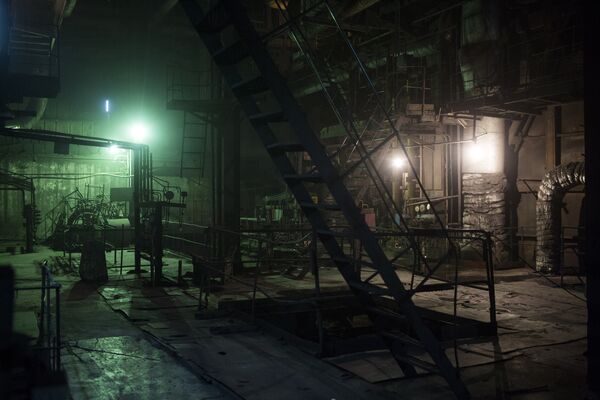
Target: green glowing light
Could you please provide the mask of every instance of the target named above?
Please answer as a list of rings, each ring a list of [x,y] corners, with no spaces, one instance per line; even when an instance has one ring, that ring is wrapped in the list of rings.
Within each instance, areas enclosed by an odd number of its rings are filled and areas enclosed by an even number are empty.
[[[130,140],[136,143],[145,143],[148,138],[150,132],[150,128],[145,122],[141,121],[133,121],[128,127],[128,133]]]
[[[115,144],[112,144],[108,149],[109,154],[114,155],[119,154],[121,150],[121,148]]]

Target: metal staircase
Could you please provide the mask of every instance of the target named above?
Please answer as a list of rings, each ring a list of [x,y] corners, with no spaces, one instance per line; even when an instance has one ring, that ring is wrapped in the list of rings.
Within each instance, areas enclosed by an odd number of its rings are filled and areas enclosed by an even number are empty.
[[[311,126],[283,76],[279,72],[264,43],[265,38],[257,33],[243,5],[237,0],[210,2],[214,5],[204,12],[195,0],[179,0],[182,6],[269,154],[320,240],[351,290],[358,298],[379,334],[388,347],[406,376],[415,376],[418,369],[441,374],[458,398],[470,398],[469,392],[438,341],[424,322],[411,296],[423,287],[437,266],[430,268],[410,234],[408,251],[413,251],[430,272],[414,289],[406,289],[374,234],[369,228],[344,182],[344,178],[359,164],[365,166],[391,214],[398,211],[371,157],[375,151],[365,149],[351,114],[343,110],[343,96],[333,80],[324,73],[328,69],[317,58],[313,59],[326,95],[341,122],[346,128],[350,137],[349,144],[360,152],[360,160],[340,172]],[[356,261],[341,241],[347,238],[359,240],[369,259],[359,262],[374,271],[365,279],[356,267]],[[289,155],[303,151],[309,155],[313,166],[309,171],[297,171]],[[327,224],[325,214],[336,210],[350,229],[337,229]],[[311,194],[316,186],[328,190],[335,203],[314,202]],[[277,135],[290,130],[294,133],[294,142],[282,141]],[[333,14],[326,2],[321,2],[310,9]],[[418,358],[410,351],[415,348],[423,349],[431,359]],[[285,26],[295,35],[300,35],[292,19]],[[402,219],[397,227],[405,232],[411,232]],[[395,308],[383,307],[386,299],[395,301]],[[240,62],[252,60],[254,69],[250,70]],[[401,331],[389,329],[391,325],[407,327]],[[284,124],[286,129],[274,129],[274,124]],[[453,247],[451,241],[446,259],[451,256]],[[380,278],[383,283],[374,285],[374,277]],[[338,93],[328,92],[327,88],[333,88]],[[394,136],[400,138],[393,125]]]

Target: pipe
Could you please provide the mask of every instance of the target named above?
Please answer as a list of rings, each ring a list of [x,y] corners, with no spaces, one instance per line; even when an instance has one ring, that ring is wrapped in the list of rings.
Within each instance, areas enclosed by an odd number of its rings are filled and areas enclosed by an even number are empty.
[[[71,16],[77,2],[77,0],[67,0],[64,8],[63,15],[64,17],[68,17]]]
[[[464,89],[467,94],[472,94],[473,90],[480,86],[489,86],[494,84],[498,66],[497,62],[498,54],[497,45],[500,30],[499,25],[500,21],[499,4],[497,0],[488,1],[476,0],[463,2],[461,12],[461,46],[459,56],[459,60]]]
[[[341,18],[344,19],[351,17],[361,12],[375,4],[381,0],[358,0],[345,7],[340,13]]]
[[[561,213],[561,205],[565,192],[578,185],[585,184],[585,171],[584,162],[573,162],[561,165],[547,172],[539,187],[536,208],[537,242],[536,245],[536,270],[544,272],[558,272],[560,269],[560,235],[561,225],[560,221]]]

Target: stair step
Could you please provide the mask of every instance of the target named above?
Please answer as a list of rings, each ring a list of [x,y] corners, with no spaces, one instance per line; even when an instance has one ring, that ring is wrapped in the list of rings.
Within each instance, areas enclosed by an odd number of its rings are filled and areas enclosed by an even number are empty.
[[[380,307],[372,306],[366,306],[365,310],[374,314],[388,318],[394,320],[402,322],[407,322],[407,317],[391,310]]]
[[[394,357],[398,360],[404,362],[411,365],[422,369],[432,373],[439,373],[439,369],[433,364],[422,360],[416,357],[405,354],[396,354],[395,352]]]
[[[439,291],[450,290],[454,288],[454,284],[450,283],[439,283],[437,284],[430,284],[424,285],[419,288],[418,292],[428,292]]]
[[[223,1],[219,1],[216,5],[208,10],[202,17],[196,27],[197,30],[203,32],[219,32],[225,29],[229,25],[231,24],[231,20],[227,14],[224,6]]]
[[[354,235],[347,231],[343,232],[338,231],[334,231],[327,229],[317,229],[316,232],[318,235],[336,237],[342,237],[352,239],[352,238],[356,238],[356,235]]]
[[[250,122],[254,125],[264,125],[268,123],[281,122],[286,121],[285,115],[284,115],[283,111],[276,111],[270,112],[262,113],[254,115],[249,118]]]
[[[300,203],[301,208],[305,208],[318,210],[331,211],[341,211],[341,207],[340,206],[336,204],[326,203],[316,203],[309,202],[305,203]]]
[[[361,282],[348,282],[349,286],[353,288],[367,292],[370,294],[380,295],[381,296],[390,294],[389,289],[369,283]]]
[[[241,81],[231,86],[232,91],[237,95],[242,97],[254,95],[265,92],[270,89],[262,76],[258,76],[253,78],[246,80]]]
[[[213,54],[214,62],[220,65],[231,65],[236,64],[249,56],[248,50],[244,43],[238,41],[233,44],[225,47],[224,47]]]
[[[323,178],[320,174],[316,174],[312,173],[310,174],[284,174],[283,176],[284,180],[289,181],[296,181],[317,182],[323,182]]]
[[[422,343],[416,339],[401,332],[395,332],[385,331],[380,333],[381,336],[394,340],[396,340],[408,345],[414,346],[420,348],[424,348]]]
[[[345,256],[333,256],[332,259],[335,262],[343,263],[348,265],[352,265],[353,263],[353,259],[349,257]]]
[[[266,146],[267,150],[271,153],[297,152],[303,152],[306,150],[304,146],[298,143],[277,143]]]

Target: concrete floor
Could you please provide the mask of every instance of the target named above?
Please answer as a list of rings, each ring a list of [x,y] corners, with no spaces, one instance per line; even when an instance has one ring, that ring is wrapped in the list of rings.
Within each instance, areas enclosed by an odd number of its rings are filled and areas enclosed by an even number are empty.
[[[348,399],[453,398],[442,379],[432,375],[403,380],[397,367],[382,352],[373,352],[353,358],[348,356],[320,359],[293,345],[288,339],[229,315],[209,314],[203,319],[196,319],[198,289],[177,287],[151,288],[134,276],[118,269],[110,269],[110,281],[103,285],[82,283],[76,274],[60,274],[55,277],[63,284],[62,308],[64,366],[69,378],[69,385],[74,399],[221,399],[235,398],[256,399]],[[518,269],[497,272],[497,300],[499,337],[494,340],[459,343],[461,375],[475,398],[526,399],[562,399],[583,398],[585,391],[586,308],[584,302],[525,270]],[[15,268],[18,284],[38,282],[41,277],[35,263],[63,254],[40,248],[37,253],[21,255],[0,254],[0,263],[11,263]],[[471,290],[461,290],[458,297],[459,315],[485,319],[487,310],[486,294]],[[274,275],[260,278],[260,284],[269,295],[312,286],[310,274],[301,282]],[[17,300],[19,330],[33,332],[32,316],[39,300],[38,294],[20,294]],[[225,300],[252,298],[252,289],[237,282],[230,282],[225,289],[210,296],[210,305]],[[437,292],[418,296],[416,303],[440,311],[450,311],[451,293]],[[340,287],[340,279],[335,270],[322,269],[323,288]],[[177,259],[168,259],[165,274],[175,280]],[[125,253],[126,264],[131,263],[132,253]],[[184,263],[184,273],[192,269],[190,263]],[[257,298],[266,297],[259,292]]]
[[[130,322],[122,315],[113,311],[105,302],[98,292],[99,285],[80,282],[76,275],[55,275],[56,280],[63,285],[61,309],[62,317],[63,365],[68,377],[72,399],[122,399],[135,400],[158,399],[233,399],[238,398],[225,389],[182,364],[179,359]],[[16,272],[17,285],[32,284],[40,281],[41,277],[36,263],[63,253],[42,249],[36,253],[12,256],[0,255],[0,263],[11,263]],[[16,300],[17,318],[15,322],[17,329],[31,334],[31,312],[39,306],[39,292],[21,292]],[[122,282],[134,280],[128,276]]]

